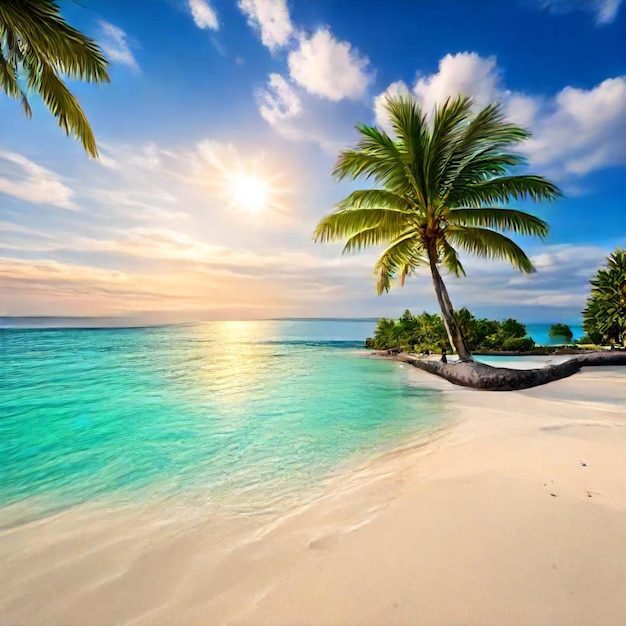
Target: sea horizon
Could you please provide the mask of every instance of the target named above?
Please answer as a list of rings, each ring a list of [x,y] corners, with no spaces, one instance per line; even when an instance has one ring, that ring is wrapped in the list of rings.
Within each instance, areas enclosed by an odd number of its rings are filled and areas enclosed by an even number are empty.
[[[381,315],[377,316],[299,316],[269,317],[243,317],[221,318],[181,321],[147,322],[143,321],[129,326],[112,325],[108,326],[74,326],[74,328],[124,328],[172,326],[176,326],[214,322],[296,321],[333,321],[342,322],[359,321],[376,322],[380,319],[396,319],[400,317],[401,313],[396,316]],[[95,321],[126,322],[130,324],[135,318],[131,316],[55,316],[51,315],[19,316],[4,315],[0,317],[0,328],[11,328],[10,323],[15,322],[30,321],[34,323],[43,323],[51,320],[73,322],[88,322]],[[527,326],[534,325],[550,325],[560,323],[577,326],[582,326],[582,316],[575,319],[539,321],[526,321],[517,317],[510,316]],[[495,319],[501,321],[508,318],[504,316],[476,315],[477,318]],[[55,328],[55,326],[46,327],[39,325],[31,328]],[[58,328],[66,328],[66,326],[58,326]],[[30,328],[26,325],[21,328]],[[417,310],[412,312],[417,314]]]

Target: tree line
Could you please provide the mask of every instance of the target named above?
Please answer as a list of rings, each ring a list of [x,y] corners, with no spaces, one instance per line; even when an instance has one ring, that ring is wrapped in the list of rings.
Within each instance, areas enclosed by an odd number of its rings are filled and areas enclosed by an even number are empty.
[[[442,318],[439,314],[431,314],[427,311],[415,316],[407,309],[398,320],[383,318],[378,321],[374,337],[366,339],[366,346],[376,349],[398,349],[408,352],[423,353],[448,351],[452,349]],[[527,336],[526,327],[513,318],[502,321],[476,318],[466,307],[454,312],[456,322],[460,328],[471,351],[499,350],[523,352],[532,350],[535,345],[534,340]]]
[[[626,344],[626,250],[618,250],[608,257],[606,266],[600,269],[590,282],[592,289],[583,314],[585,335],[574,343],[581,345],[589,344],[609,346]],[[440,315],[424,312],[415,316],[408,310],[397,320],[383,318],[378,321],[374,337],[366,339],[366,347],[382,350],[389,349],[398,349],[408,352],[423,353],[449,351],[453,349],[448,337],[443,319]],[[535,349],[535,341],[527,335],[525,325],[512,318],[499,321],[476,317],[465,307],[454,312],[455,322],[463,334],[468,347],[473,352],[486,351],[526,352]],[[568,324],[558,323],[551,326],[548,335],[556,339],[562,339],[564,344],[572,344],[573,334]]]

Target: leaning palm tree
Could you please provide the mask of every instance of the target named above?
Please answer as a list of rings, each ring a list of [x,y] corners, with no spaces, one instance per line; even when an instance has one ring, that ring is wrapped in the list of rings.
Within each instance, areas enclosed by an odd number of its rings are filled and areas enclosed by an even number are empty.
[[[15,99],[21,99],[23,111],[29,117],[33,114],[27,98],[28,91],[37,92],[54,116],[65,133],[78,139],[91,157],[97,156],[96,142],[93,133],[85,115],[75,98],[61,79],[60,75],[89,82],[108,82],[107,61],[95,42],[67,24],[60,14],[60,10],[55,0],[0,0],[0,90]]]
[[[462,96],[438,106],[430,123],[417,100],[403,97],[388,99],[386,106],[395,137],[378,128],[361,124],[356,127],[361,136],[355,148],[342,151],[333,170],[337,178],[373,178],[380,188],[355,191],[338,204],[335,211],[322,219],[315,230],[315,240],[323,242],[345,241],[344,253],[372,246],[386,246],[375,266],[378,294],[388,291],[395,276],[403,280],[424,266],[429,268],[448,337],[461,360],[471,361],[472,357],[455,317],[452,304],[440,272],[441,267],[456,276],[466,275],[457,250],[483,257],[506,260],[519,270],[528,273],[534,271],[531,261],[517,244],[499,231],[546,237],[548,225],[534,215],[501,206],[512,199],[553,200],[561,195],[560,190],[545,178],[528,174],[510,174],[509,170],[524,163],[523,157],[510,151],[511,147],[530,136],[527,131],[506,121],[500,106],[494,103],[473,115],[471,99]]]

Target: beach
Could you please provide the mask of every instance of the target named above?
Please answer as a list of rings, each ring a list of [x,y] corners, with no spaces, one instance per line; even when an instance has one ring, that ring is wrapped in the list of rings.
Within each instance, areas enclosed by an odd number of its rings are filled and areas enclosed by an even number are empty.
[[[573,377],[527,391],[503,393],[478,392],[456,388],[416,370],[409,374],[443,389],[455,409],[456,423],[425,440],[414,441],[329,482],[322,495],[280,516],[197,517],[192,509],[163,511],[132,507],[106,511],[79,506],[50,517],[0,532],[1,587],[0,621],[10,624],[510,624],[623,624],[626,620],[626,437],[626,372],[619,368],[588,368]]]

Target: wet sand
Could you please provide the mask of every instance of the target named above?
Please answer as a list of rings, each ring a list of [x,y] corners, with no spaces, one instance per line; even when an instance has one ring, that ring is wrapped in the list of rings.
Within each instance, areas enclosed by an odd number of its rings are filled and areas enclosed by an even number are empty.
[[[108,510],[81,506],[53,517],[0,532],[0,623],[27,624],[572,624],[626,624],[626,406],[626,368],[586,369],[573,377],[527,391],[499,393],[463,390],[416,370],[409,375],[430,385],[440,385],[458,415],[458,423],[435,436],[427,445],[408,445],[331,482],[324,496],[279,518],[208,516],[181,507]]]

